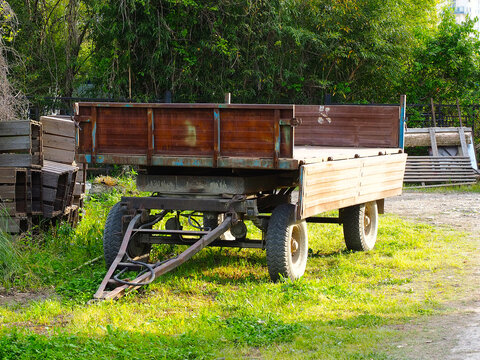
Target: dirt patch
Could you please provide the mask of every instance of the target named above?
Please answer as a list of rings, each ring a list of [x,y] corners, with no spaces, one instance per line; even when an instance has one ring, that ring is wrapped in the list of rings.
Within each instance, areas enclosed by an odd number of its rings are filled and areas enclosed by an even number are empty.
[[[391,354],[400,358],[415,359],[430,359],[467,360],[480,359],[480,256],[475,256],[475,263],[473,271],[466,279],[462,279],[464,287],[470,290],[467,297],[456,303],[448,305],[448,315],[424,319],[396,327],[401,335]],[[471,240],[480,250],[480,193],[430,193],[406,192],[401,196],[385,200],[386,212],[395,214],[406,219],[459,230],[465,231],[467,239]]]
[[[480,193],[430,193],[406,192],[401,196],[387,199],[385,204],[386,212],[396,214],[406,219],[424,222],[437,226],[449,226],[458,229],[474,233],[480,231]]]
[[[14,306],[14,307],[18,306],[22,307],[34,301],[42,301],[54,297],[53,291],[48,291],[44,290],[40,292],[8,292],[4,289],[0,287],[0,306]]]

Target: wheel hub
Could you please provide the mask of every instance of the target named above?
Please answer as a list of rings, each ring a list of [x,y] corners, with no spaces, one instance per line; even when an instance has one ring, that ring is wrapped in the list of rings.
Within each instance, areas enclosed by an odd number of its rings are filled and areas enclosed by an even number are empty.
[[[298,241],[293,238],[292,237],[291,244],[291,254],[293,255],[298,251],[298,247],[299,247]]]
[[[367,206],[365,210],[364,221],[364,228],[365,234],[368,234],[370,230],[371,221],[370,210],[368,206]]]

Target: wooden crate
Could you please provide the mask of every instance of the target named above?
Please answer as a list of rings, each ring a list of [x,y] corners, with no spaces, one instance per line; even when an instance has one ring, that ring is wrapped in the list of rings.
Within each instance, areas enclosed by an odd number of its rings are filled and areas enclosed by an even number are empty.
[[[21,216],[26,216],[29,207],[27,192],[27,170],[20,168],[0,168],[0,210],[4,215]]]
[[[62,116],[43,116],[40,120],[43,126],[43,138],[44,154],[45,160],[67,164],[71,165],[75,159],[76,142],[75,137],[76,130],[74,121],[70,117]]]
[[[42,169],[42,205],[44,217],[50,218],[62,215],[67,207],[73,205],[73,194],[78,168],[74,166],[49,161],[45,161],[44,167]]]
[[[74,228],[77,224],[79,220],[79,206],[75,205],[70,205],[72,206],[67,207],[62,218],[62,220],[68,223]]]
[[[87,165],[86,163],[79,163],[77,165],[79,169],[77,176],[77,179],[75,185],[73,196],[73,204],[78,206],[79,207],[83,207],[83,200],[85,196],[86,190]]]
[[[28,183],[27,190],[28,203],[29,207],[27,209],[28,214],[33,215],[43,215],[42,204],[42,171],[34,169],[28,169],[27,176]]]
[[[41,124],[35,121],[23,120],[18,121],[0,122],[0,167],[19,167],[23,168],[32,167],[41,167],[43,163],[42,142],[42,133]]]

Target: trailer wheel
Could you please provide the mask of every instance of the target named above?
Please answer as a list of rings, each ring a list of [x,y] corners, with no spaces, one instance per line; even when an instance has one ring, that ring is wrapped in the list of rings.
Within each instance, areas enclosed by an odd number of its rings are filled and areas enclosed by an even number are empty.
[[[304,274],[306,266],[308,254],[308,239],[306,221],[295,222],[295,206],[291,204],[281,204],[275,208],[269,221],[266,238],[266,256],[268,269],[271,280],[275,282],[282,277],[294,280],[299,278]]]
[[[376,201],[366,203],[349,207],[342,210],[343,228],[346,246],[348,250],[359,251],[368,251],[374,248],[376,240],[378,227],[378,210]]]
[[[122,243],[124,234],[123,231],[122,217],[128,213],[125,207],[121,206],[121,203],[116,203],[111,209],[107,217],[105,226],[103,239],[104,257],[107,269],[109,268],[115,259]],[[132,237],[127,248],[127,254],[132,258],[145,254],[150,252],[151,244],[147,244],[141,243],[138,235]]]

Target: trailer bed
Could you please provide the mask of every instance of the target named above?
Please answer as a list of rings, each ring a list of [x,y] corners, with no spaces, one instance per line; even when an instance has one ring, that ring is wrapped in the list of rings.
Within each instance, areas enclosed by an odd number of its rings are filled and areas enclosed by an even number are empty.
[[[295,170],[307,162],[355,157],[374,156],[380,153],[395,153],[402,149],[403,129],[399,106],[382,106],[340,105],[334,106],[300,105],[215,104],[133,104],[111,103],[77,103],[75,119],[79,124],[78,144],[79,162],[152,166],[162,167],[169,166],[218,168]]]
[[[404,106],[377,106],[343,105],[332,106],[312,105],[186,104],[77,103],[75,119],[79,123],[78,142],[78,162],[141,165],[147,169],[147,177],[139,178],[138,189],[159,193],[178,193],[211,194],[216,188],[219,195],[228,193],[234,195],[243,188],[246,194],[288,187],[298,187],[300,192],[296,215],[298,219],[304,219],[325,211],[381,199],[401,193],[406,159],[403,149]],[[184,176],[196,179],[185,180]]]

